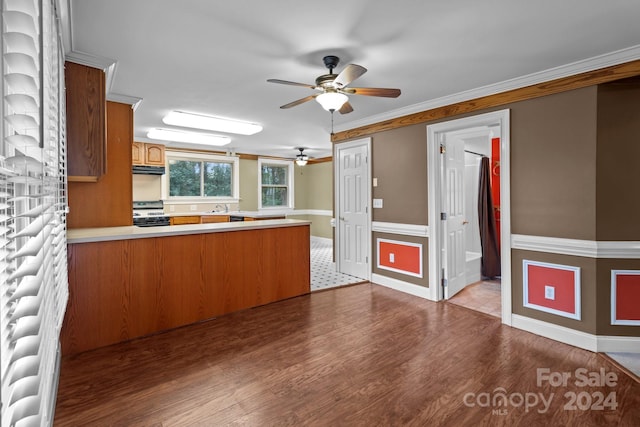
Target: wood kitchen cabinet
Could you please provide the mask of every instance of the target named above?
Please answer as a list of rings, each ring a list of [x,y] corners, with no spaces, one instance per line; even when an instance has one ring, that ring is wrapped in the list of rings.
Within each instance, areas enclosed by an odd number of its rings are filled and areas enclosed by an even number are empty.
[[[133,217],[132,204],[131,144],[133,139],[133,111],[130,104],[107,101],[106,105],[107,113],[108,146],[107,155],[109,170],[96,182],[69,182],[68,191],[68,197],[69,213],[67,217],[67,225],[69,229],[77,228],[131,226]]]
[[[175,216],[170,218],[170,225],[174,225],[195,224],[200,224],[201,222],[201,217],[199,216]]]
[[[143,165],[144,163],[144,143],[140,142],[133,142],[132,147],[132,164],[135,165]]]
[[[283,215],[272,215],[274,216],[269,216],[251,217],[245,216],[243,221],[253,221],[264,220],[279,219],[283,219],[287,218]]]
[[[309,223],[271,228],[210,232],[162,237],[141,238],[68,244],[69,299],[60,337],[63,357],[69,355],[213,318],[229,313],[310,293],[310,238]]]
[[[138,142],[133,142],[132,149],[132,164],[137,165],[165,166],[165,146],[161,144],[146,143]]]
[[[227,215],[207,215],[201,217],[201,223],[205,224],[208,223],[218,223],[229,222],[229,216]]]
[[[95,182],[106,173],[107,163],[106,104],[105,74],[103,70],[66,61],[65,68],[67,138],[68,181],[80,182]]]

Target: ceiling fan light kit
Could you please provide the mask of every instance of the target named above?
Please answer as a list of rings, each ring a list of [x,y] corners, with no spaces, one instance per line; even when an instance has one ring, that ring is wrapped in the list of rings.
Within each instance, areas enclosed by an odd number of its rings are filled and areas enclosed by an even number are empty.
[[[329,55],[322,58],[325,65],[329,70],[329,74],[325,74],[316,78],[314,85],[277,79],[268,79],[267,82],[304,87],[319,91],[319,94],[310,95],[305,97],[281,106],[280,108],[284,109],[293,107],[314,99],[326,110],[331,112],[338,111],[342,114],[346,114],[352,112],[353,108],[349,102],[349,95],[358,95],[384,97],[394,98],[398,97],[401,93],[400,89],[380,88],[352,88],[347,86],[367,71],[367,69],[359,65],[353,64],[349,64],[338,74],[333,74],[333,70],[339,62],[338,56]]]
[[[302,166],[306,165],[308,161],[308,157],[307,155],[303,153],[304,149],[305,148],[299,148],[297,149],[301,152],[300,153],[296,155],[296,160],[295,158],[296,163],[298,166]]]
[[[348,100],[348,96],[342,93],[334,92],[326,92],[319,95],[315,98],[318,103],[327,111],[333,112],[340,109]]]

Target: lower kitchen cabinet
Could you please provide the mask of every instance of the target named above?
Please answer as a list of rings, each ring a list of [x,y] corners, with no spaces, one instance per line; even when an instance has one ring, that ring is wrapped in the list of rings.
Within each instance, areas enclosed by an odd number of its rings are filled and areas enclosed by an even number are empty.
[[[207,215],[201,217],[201,223],[205,224],[208,223],[218,223],[229,222],[229,216],[227,215]]]
[[[62,354],[66,356],[220,316],[228,313],[310,293],[310,230],[308,224],[246,230],[221,231],[205,233],[68,244],[69,300],[61,333]]]
[[[200,224],[201,222],[201,217],[199,216],[175,216],[170,218],[170,225],[174,225],[195,224]]]

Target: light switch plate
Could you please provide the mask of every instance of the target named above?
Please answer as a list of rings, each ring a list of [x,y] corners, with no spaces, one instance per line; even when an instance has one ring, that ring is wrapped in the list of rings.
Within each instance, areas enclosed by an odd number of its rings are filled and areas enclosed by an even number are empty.
[[[389,256],[389,261],[390,263],[394,263],[395,261],[395,257],[394,253],[390,253]]]
[[[378,186],[378,182],[377,178],[374,177],[373,180],[373,187],[377,187]]]
[[[383,199],[373,199],[373,208],[382,208],[383,206]]]

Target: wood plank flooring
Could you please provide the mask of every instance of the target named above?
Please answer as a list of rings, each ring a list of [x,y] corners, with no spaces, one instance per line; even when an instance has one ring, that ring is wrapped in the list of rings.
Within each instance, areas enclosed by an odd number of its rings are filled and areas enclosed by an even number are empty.
[[[55,426],[220,426],[235,425],[258,426],[529,426],[640,426],[640,386],[601,356],[502,325],[498,319],[451,304],[435,303],[372,284],[362,284],[319,292],[219,317],[213,320],[124,343],[63,358],[55,421]],[[615,386],[581,386],[575,382],[577,368],[589,373],[604,373],[616,377]],[[567,385],[537,384],[537,368],[548,368],[550,373],[570,373]],[[600,394],[615,396],[616,409],[590,409]],[[571,393],[580,396],[579,407],[570,405]],[[507,402],[495,398],[502,394],[507,395]],[[527,409],[522,399],[529,399],[530,405]],[[533,395],[539,398],[533,407]],[[547,408],[540,399],[550,402]]]

